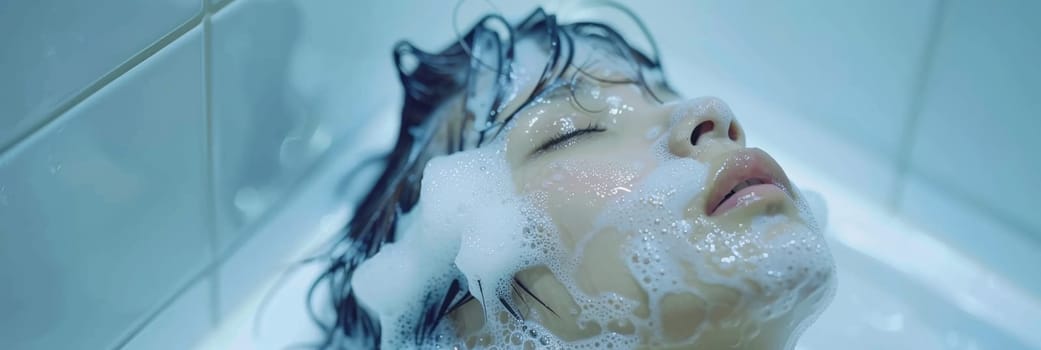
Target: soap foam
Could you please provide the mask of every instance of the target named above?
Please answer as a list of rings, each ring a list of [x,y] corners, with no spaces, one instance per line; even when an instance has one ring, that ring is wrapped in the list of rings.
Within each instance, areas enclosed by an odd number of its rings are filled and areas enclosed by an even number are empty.
[[[523,235],[531,205],[513,194],[510,172],[499,147],[487,147],[432,159],[425,168],[419,203],[411,212],[401,217],[396,234],[399,241],[384,245],[377,254],[358,267],[351,282],[359,301],[380,319],[382,348],[406,348],[414,345],[409,342],[420,317],[421,303],[428,295],[442,296],[452,280],[465,280],[471,292],[480,300],[482,296],[494,300],[507,291],[514,274],[532,261],[531,245]]]
[[[643,339],[644,343],[654,346],[667,345],[697,344],[701,331],[709,328],[741,327],[750,339],[756,335],[758,325],[792,312],[798,302],[819,288],[826,289],[833,267],[827,248],[807,204],[801,200],[796,202],[804,224],[792,224],[790,218],[779,215],[758,217],[738,232],[729,231],[702,217],[693,220],[684,217],[683,213],[692,199],[705,188],[706,166],[693,159],[674,159],[664,161],[635,188],[603,211],[596,223],[597,230],[612,228],[631,233],[623,248],[623,258],[636,280],[647,294],[651,316],[647,318],[633,317],[631,313],[621,313],[626,321],[654,335],[649,339]],[[692,295],[705,302],[710,311],[725,310],[721,317],[702,320],[691,335],[684,340],[667,339],[660,326],[664,311],[660,303],[666,296],[675,294]],[[742,295],[737,305],[714,305],[705,290],[720,287],[735,291]],[[594,319],[601,327],[618,316],[598,311]],[[592,235],[588,236],[576,249],[579,256]],[[701,284],[696,286],[683,281],[693,275]],[[574,271],[553,271],[559,276]],[[572,293],[581,296],[581,291],[573,288]],[[596,300],[577,296],[575,300]]]

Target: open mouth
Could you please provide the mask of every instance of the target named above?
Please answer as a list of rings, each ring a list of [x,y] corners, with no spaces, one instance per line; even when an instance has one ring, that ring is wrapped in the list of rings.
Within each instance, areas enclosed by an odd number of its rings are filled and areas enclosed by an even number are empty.
[[[778,164],[767,154],[759,149],[752,148],[735,151],[728,155],[717,167],[706,204],[706,213],[712,216],[721,214],[736,208],[749,206],[754,203],[784,200],[794,198],[791,192],[791,185],[785,174]]]

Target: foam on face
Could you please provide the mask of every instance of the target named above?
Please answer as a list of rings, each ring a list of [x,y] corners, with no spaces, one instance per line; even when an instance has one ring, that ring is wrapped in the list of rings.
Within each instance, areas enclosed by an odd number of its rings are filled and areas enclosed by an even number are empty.
[[[748,341],[757,336],[760,324],[784,316],[791,316],[800,300],[813,299],[794,320],[811,318],[827,300],[833,265],[819,228],[801,194],[796,196],[801,224],[784,215],[758,216],[737,231],[728,230],[702,217],[691,219],[684,215],[691,200],[704,189],[707,172],[706,165],[690,158],[663,157],[660,165],[642,179],[632,191],[609,204],[598,217],[591,233],[578,243],[572,257],[547,263],[553,273],[563,283],[579,305],[579,324],[593,324],[604,330],[620,324],[637,330],[628,335],[606,332],[586,340],[601,344],[612,343],[620,349],[637,345],[668,346],[700,344],[703,330],[739,329]],[[641,302],[616,295],[588,295],[578,287],[574,277],[588,245],[605,229],[625,233],[621,256],[633,277],[647,295],[649,317],[636,316],[634,311]],[[707,313],[715,316],[699,320],[693,331],[680,340],[666,334],[662,328],[668,310],[661,302],[671,295],[692,295],[704,303]],[[737,292],[740,296],[735,302],[718,303],[712,295],[722,289]]]
[[[509,183],[509,170],[494,146],[432,159],[424,172],[420,200],[414,210],[401,217],[397,232],[398,242],[385,245],[377,254],[358,267],[352,279],[352,287],[360,302],[380,319],[383,348],[401,348],[409,346],[422,301],[429,295],[442,296],[450,282],[465,276],[471,291],[485,290],[493,292],[508,282],[525,259],[522,233],[519,229],[524,221],[522,203],[512,192]]]
[[[540,209],[538,194],[526,197],[514,194],[511,174],[500,144],[431,159],[424,173],[420,200],[415,209],[400,219],[396,242],[385,246],[356,270],[351,284],[360,302],[380,319],[383,348],[410,348],[422,304],[430,295],[441,297],[452,280],[463,280],[487,314],[484,333],[491,336],[490,342],[509,348],[524,345],[595,349],[610,346],[621,349],[644,345],[696,344],[702,330],[741,326],[752,338],[757,324],[790,313],[798,301],[805,299],[809,289],[830,276],[830,256],[805,202],[798,201],[805,225],[793,225],[787,216],[759,216],[738,232],[728,231],[704,219],[684,218],[687,203],[702,191],[707,170],[704,164],[688,158],[665,159],[629,192],[610,202],[596,221],[592,232],[570,252],[565,252],[551,221]],[[516,273],[532,266],[546,266],[578,302],[577,321],[607,330],[616,324],[645,331],[626,334],[610,331],[569,343],[557,338],[540,325],[537,318],[522,320],[506,317],[501,300],[511,300],[510,287]],[[605,228],[626,233],[621,258],[648,297],[650,317],[637,317],[634,311],[641,302],[614,294],[586,295],[574,278],[588,241]],[[664,316],[661,302],[666,296],[684,293],[701,298],[708,307],[723,311],[719,317],[702,320],[696,331],[683,339],[672,339],[660,331]],[[712,297],[706,294],[711,288],[725,288],[747,296],[739,305],[712,305]]]
[[[432,159],[425,168],[419,202],[413,210],[400,218],[396,234],[397,242],[384,245],[379,252],[356,269],[351,284],[360,303],[379,318],[381,329],[381,348],[413,348],[413,336],[423,302],[432,296],[440,302],[452,280],[462,280],[491,316],[504,309],[499,300],[509,300],[514,275],[522,269],[532,266],[549,252],[541,248],[554,245],[537,239],[550,236],[543,232],[549,224],[548,219],[537,211],[530,200],[517,195],[513,191],[511,172],[504,157],[502,143],[481,148]]]

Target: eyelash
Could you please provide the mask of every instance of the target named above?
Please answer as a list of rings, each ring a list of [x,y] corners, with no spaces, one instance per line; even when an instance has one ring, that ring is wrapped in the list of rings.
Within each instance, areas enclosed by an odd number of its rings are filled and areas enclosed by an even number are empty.
[[[537,149],[535,153],[540,153],[548,151],[568,140],[590,133],[607,131],[601,125],[592,123],[585,127],[586,128],[579,129],[564,133],[560,133],[547,141]]]

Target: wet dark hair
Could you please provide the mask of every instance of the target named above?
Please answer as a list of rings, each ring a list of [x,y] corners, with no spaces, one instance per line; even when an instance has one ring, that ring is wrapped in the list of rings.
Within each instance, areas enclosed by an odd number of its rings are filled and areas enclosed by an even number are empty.
[[[631,11],[619,5],[607,3],[608,7],[619,10],[637,24],[650,45],[650,56],[633,47],[609,24],[594,22],[557,23],[557,17],[538,9],[514,26],[497,14],[485,16],[451,46],[437,53],[424,52],[407,42],[400,42],[393,48],[393,57],[405,93],[397,144],[385,158],[385,169],[357,208],[352,218],[322,258],[314,260],[328,265],[311,287],[308,297],[309,312],[326,334],[320,348],[339,348],[346,344],[376,348],[380,346],[381,333],[379,320],[362,307],[351,288],[351,278],[356,268],[379,251],[383,245],[396,241],[395,230],[399,217],[413,208],[419,200],[422,171],[430,158],[478,146],[497,136],[515,115],[545,92],[566,87],[574,94],[577,78],[590,78],[605,84],[636,83],[651,96],[660,101],[651,87],[668,88],[663,78],[656,46],[644,26]],[[474,299],[465,281],[455,280],[440,294],[427,294],[414,333],[414,343],[418,345],[428,341],[441,321],[456,308]],[[575,40],[597,42],[635,68],[633,79],[613,80],[594,76],[575,63]],[[513,96],[511,71],[516,41],[532,39],[546,54],[547,60],[530,96]],[[317,304],[319,308],[331,307],[336,313],[331,323],[321,320],[325,310],[316,311],[312,302],[321,287],[328,291],[331,304]],[[513,290],[520,299],[531,298],[546,307],[528,288],[515,279]],[[524,98],[518,107],[506,115],[505,106],[517,98]],[[514,317],[522,317],[508,301],[499,298]],[[443,108],[459,106],[459,113]],[[505,28],[505,33],[494,30],[495,25]]]

